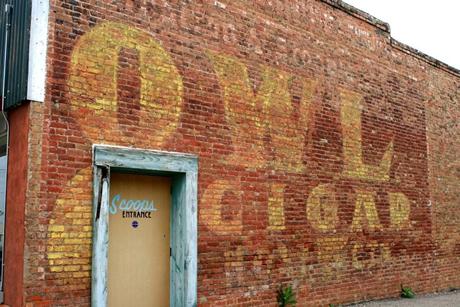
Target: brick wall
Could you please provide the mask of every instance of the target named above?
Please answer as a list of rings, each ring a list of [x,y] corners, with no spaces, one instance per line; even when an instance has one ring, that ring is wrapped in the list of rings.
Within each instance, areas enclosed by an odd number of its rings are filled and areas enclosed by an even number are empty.
[[[430,70],[430,95],[426,103],[429,177],[430,195],[430,201],[432,206],[433,232],[434,241],[436,245],[435,258],[437,276],[436,285],[437,289],[458,288],[460,281],[460,267],[458,266],[460,258],[460,179],[460,163],[459,159],[460,135],[459,111],[460,87],[459,78],[453,78],[438,71]]]
[[[198,300],[201,306],[232,305],[276,306],[276,290],[282,285],[292,285],[300,305],[323,305],[399,295],[401,283],[420,293],[460,286],[459,261],[460,254],[459,145],[458,108],[460,77],[454,70],[435,66],[409,50],[394,46],[386,27],[321,1],[98,1],[52,0],[51,9],[46,104],[32,104],[33,127],[30,133],[30,163],[26,215],[25,301],[30,306],[89,306],[91,270],[92,144],[100,143],[198,154],[199,160]]]

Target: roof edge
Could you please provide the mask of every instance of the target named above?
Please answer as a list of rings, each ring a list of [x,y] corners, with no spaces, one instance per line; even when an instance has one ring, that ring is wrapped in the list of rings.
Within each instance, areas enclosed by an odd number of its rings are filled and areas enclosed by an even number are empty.
[[[381,20],[351,5],[340,0],[319,0],[325,3],[346,13],[364,21],[390,34],[391,32],[390,26],[388,23]]]
[[[445,71],[455,76],[460,77],[460,70],[433,57],[397,40],[391,37],[391,28],[389,24],[375,17],[370,14],[340,0],[319,0],[322,2],[333,7],[342,11],[354,17],[364,21],[370,24],[387,33],[390,40],[390,45],[395,48],[405,53],[423,61],[435,67]]]
[[[403,52],[419,59],[435,67],[445,71],[455,76],[460,77],[460,69],[458,69],[425,53],[422,52],[417,49],[412,47],[397,40],[391,37],[391,46],[402,51]]]

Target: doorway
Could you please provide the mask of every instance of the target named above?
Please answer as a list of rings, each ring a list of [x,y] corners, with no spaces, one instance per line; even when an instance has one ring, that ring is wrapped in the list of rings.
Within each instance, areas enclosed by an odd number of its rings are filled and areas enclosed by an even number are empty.
[[[93,145],[94,170],[93,175],[93,246],[92,269],[92,307],[142,306],[197,306],[197,193],[198,157],[188,154],[165,152],[99,145]]]
[[[110,179],[109,218],[108,278],[108,306],[113,307],[136,306],[140,307],[163,306],[169,306],[170,278],[170,221],[171,199],[171,178],[166,177],[120,173],[112,173]]]

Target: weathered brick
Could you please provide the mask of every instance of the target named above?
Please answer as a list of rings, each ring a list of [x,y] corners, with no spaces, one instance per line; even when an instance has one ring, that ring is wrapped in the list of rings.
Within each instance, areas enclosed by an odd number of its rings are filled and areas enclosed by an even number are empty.
[[[32,103],[30,112],[28,184],[26,216],[26,249],[24,290],[26,306],[89,306],[91,282],[92,196],[92,145],[99,143],[196,154],[199,158],[198,301],[200,306],[276,306],[276,292],[281,285],[292,284],[300,306],[316,306],[398,296],[401,283],[420,293],[460,287],[460,234],[459,125],[460,73],[454,69],[438,64],[391,39],[386,25],[349,10],[339,1],[229,1],[59,1],[51,1],[46,103]]]

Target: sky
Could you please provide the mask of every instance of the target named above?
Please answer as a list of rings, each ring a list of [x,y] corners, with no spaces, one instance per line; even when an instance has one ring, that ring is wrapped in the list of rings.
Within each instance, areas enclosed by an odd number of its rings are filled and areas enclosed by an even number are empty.
[[[412,47],[460,70],[460,1],[456,0],[343,0],[347,3],[368,13],[381,20],[390,24],[391,32],[392,37],[399,41]]]

